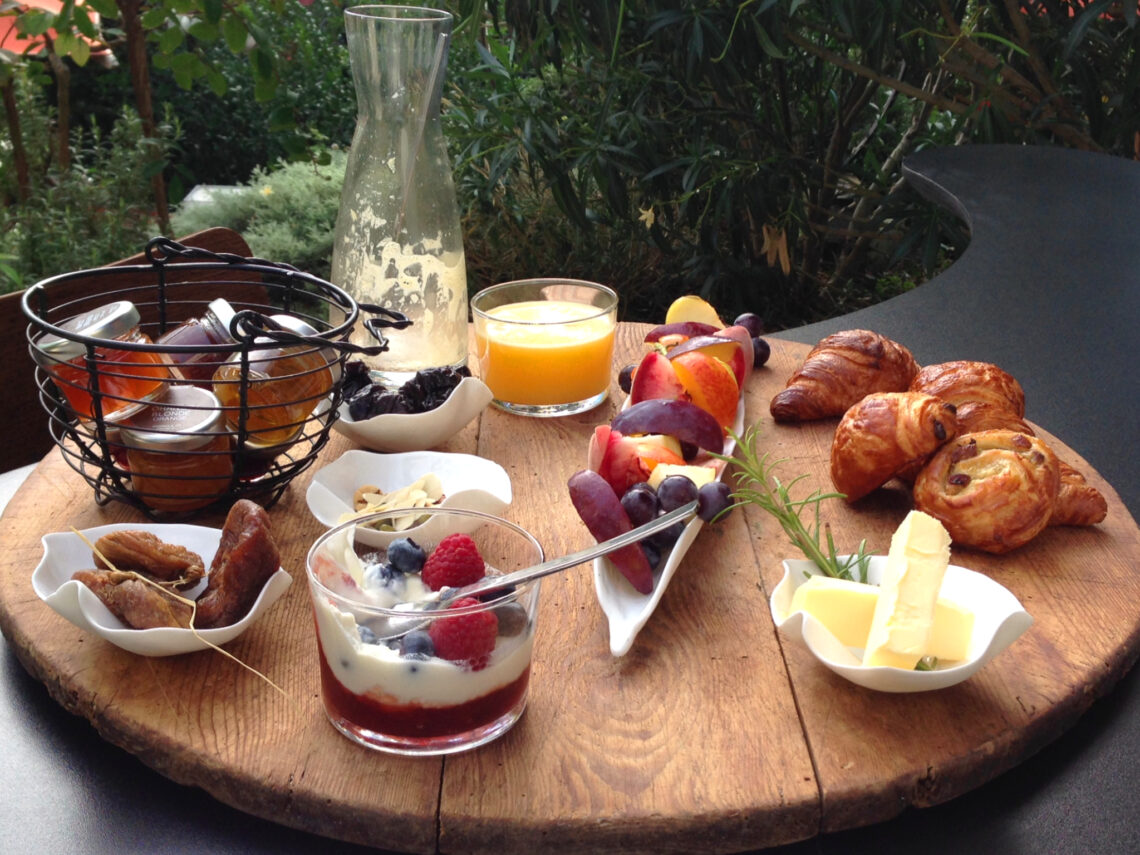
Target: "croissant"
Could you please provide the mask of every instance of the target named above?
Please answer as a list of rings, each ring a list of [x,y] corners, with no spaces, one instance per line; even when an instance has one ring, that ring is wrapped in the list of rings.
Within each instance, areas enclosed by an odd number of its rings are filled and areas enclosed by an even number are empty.
[[[1094,487],[1086,482],[1084,475],[1067,463],[1060,461],[1060,485],[1057,498],[1048,525],[1063,525],[1084,526],[1096,524],[1104,520],[1107,515],[1107,502],[1104,496]]]
[[[1033,428],[1020,416],[1010,409],[987,402],[975,400],[957,404],[957,413],[959,434],[974,433],[986,430],[999,429],[1013,430],[1030,435],[1035,435]]]
[[[786,388],[773,397],[769,410],[776,422],[798,422],[843,415],[847,409],[872,392],[905,392],[919,367],[907,348],[875,332],[857,329],[838,332],[823,339],[809,352],[804,362],[788,381]]]
[[[909,387],[911,391],[918,391],[937,396],[959,407],[969,402],[980,402],[1011,411],[1020,419],[1025,413],[1025,398],[1023,389],[1017,380],[996,365],[984,362],[960,360],[925,366],[912,379]]]
[[[993,553],[1005,553],[1029,541],[1049,523],[1061,484],[1059,461],[1051,449],[1039,438],[1008,430],[992,430],[958,436],[939,449],[917,476],[913,488],[915,507],[941,520],[956,544],[972,547]]]
[[[922,462],[947,441],[955,436],[957,428],[954,406],[934,396],[914,392],[871,393],[848,409],[837,426],[831,449],[831,476],[836,489],[845,494],[847,501],[853,502],[883,485],[902,470],[917,462]]]

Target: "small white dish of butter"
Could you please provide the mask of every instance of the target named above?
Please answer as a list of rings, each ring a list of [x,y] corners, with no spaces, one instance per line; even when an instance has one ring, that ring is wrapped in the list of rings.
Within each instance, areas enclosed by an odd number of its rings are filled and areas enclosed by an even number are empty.
[[[891,555],[870,557],[866,584],[827,577],[810,560],[784,560],[784,576],[772,593],[769,607],[779,630],[804,644],[823,665],[853,683],[873,690],[901,693],[942,689],[966,680],[1029,629],[1033,620],[1010,591],[983,574],[948,564],[949,542],[940,543],[921,517],[908,517],[892,540]]]

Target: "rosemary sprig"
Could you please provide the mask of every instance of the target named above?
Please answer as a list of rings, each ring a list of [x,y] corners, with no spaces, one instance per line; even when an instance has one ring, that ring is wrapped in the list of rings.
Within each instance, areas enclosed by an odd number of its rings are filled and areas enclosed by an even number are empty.
[[[767,451],[761,455],[758,449],[759,431],[755,425],[745,431],[743,439],[731,433],[739,448],[740,457],[713,455],[736,466],[737,487],[731,495],[738,504],[752,504],[773,516],[794,545],[824,573],[830,576],[866,583],[869,557],[866,553],[866,540],[861,541],[855,554],[841,558],[837,553],[829,525],[822,523],[822,531],[826,533],[826,548],[821,543],[820,505],[825,499],[845,497],[841,492],[824,493],[818,489],[803,499],[792,499],[791,490],[807,476],[802,474],[785,485],[773,472],[785,459],[772,459]],[[810,524],[805,524],[802,515],[805,508],[811,508],[813,519]]]

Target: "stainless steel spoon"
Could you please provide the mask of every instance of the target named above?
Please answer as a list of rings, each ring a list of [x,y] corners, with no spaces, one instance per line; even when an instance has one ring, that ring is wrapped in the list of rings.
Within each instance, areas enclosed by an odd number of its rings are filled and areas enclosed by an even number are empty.
[[[476,597],[495,591],[526,583],[587,562],[644,539],[680,521],[685,521],[694,515],[699,503],[694,500],[629,531],[588,548],[503,575],[488,576],[474,583],[446,591],[438,602],[425,603],[426,608],[433,608],[462,597]]]

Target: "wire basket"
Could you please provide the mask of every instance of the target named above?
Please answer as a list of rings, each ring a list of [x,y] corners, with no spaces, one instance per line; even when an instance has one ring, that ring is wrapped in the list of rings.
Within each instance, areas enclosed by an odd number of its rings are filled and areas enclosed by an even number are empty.
[[[146,247],[147,264],[115,266],[74,272],[46,279],[26,290],[22,303],[40,400],[47,413],[49,433],[67,461],[93,488],[98,505],[117,500],[134,506],[152,518],[170,519],[225,508],[240,498],[254,498],[267,507],[278,500],[291,480],[311,465],[327,440],[341,400],[344,362],[350,353],[380,353],[388,347],[381,328],[408,326],[405,316],[374,306],[361,307],[339,287],[285,264],[188,247],[165,238],[154,238]],[[200,325],[220,305],[226,307],[222,338],[175,344],[176,333]],[[364,308],[378,316],[364,322],[378,340],[374,347],[360,347],[346,341]],[[90,334],[93,329],[115,331],[114,338]]]

